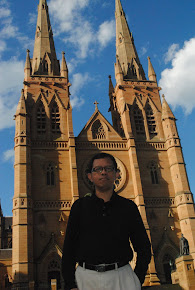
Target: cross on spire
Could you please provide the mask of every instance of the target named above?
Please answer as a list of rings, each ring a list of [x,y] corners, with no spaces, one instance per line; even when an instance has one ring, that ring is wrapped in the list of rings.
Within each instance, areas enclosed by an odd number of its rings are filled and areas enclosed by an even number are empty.
[[[95,106],[95,109],[98,110],[98,104],[100,104],[96,101],[94,102]]]

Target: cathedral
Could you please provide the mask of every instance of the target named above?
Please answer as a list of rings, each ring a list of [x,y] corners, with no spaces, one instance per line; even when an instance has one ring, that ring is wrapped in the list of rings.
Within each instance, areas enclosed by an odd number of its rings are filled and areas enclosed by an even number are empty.
[[[161,101],[156,75],[150,59],[148,57],[148,78],[146,76],[138,55],[132,34],[129,28],[120,0],[115,0],[116,38],[115,87],[109,76],[109,94],[110,106],[109,111],[112,117],[112,124],[101,114],[96,103],[94,112],[78,136],[74,137],[72,119],[72,109],[70,99],[70,86],[67,63],[63,51],[61,63],[57,58],[48,8],[47,0],[39,0],[38,13],[33,56],[27,51],[24,73],[24,84],[15,115],[15,162],[14,166],[15,174],[13,206],[12,241],[9,239],[12,249],[12,258],[2,259],[3,248],[0,252],[0,269],[1,277],[9,277],[14,289],[50,289],[52,278],[57,280],[57,289],[63,289],[63,279],[60,272],[63,243],[69,214],[73,202],[92,190],[92,186],[87,178],[86,172],[88,163],[92,156],[99,152],[105,152],[115,156],[120,174],[115,183],[115,191],[120,195],[135,202],[139,208],[144,224],[152,245],[152,259],[143,285],[150,286],[171,283],[171,267],[180,253],[179,244],[182,233],[188,241],[191,255],[195,261],[195,216],[193,196],[190,190],[180,141],[177,130],[176,119],[167,102],[164,95]]]

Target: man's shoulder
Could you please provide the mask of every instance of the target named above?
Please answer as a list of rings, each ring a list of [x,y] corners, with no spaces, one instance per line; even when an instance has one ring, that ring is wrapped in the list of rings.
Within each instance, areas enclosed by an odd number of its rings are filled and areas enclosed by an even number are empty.
[[[130,210],[129,211],[130,213],[134,212],[138,210],[136,203],[132,200],[127,198],[120,195],[117,195],[116,202],[117,200],[117,208],[118,206],[122,209]]]
[[[73,204],[73,206],[78,207],[82,204],[86,202],[87,201],[91,200],[91,198],[93,194],[92,193],[88,193],[83,196],[84,197],[79,197]]]
[[[136,208],[137,206],[134,201],[133,201],[130,199],[128,199],[122,196],[118,195],[116,195],[117,202],[118,202],[122,205],[132,208]]]

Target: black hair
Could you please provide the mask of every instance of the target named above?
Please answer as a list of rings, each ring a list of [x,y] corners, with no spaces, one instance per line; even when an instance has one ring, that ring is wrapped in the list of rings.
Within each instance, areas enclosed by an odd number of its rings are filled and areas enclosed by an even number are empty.
[[[91,159],[88,165],[87,172],[87,173],[91,173],[93,166],[93,164],[94,160],[99,159],[103,159],[108,158],[112,161],[115,171],[117,171],[117,163],[114,157],[111,155],[107,153],[99,153],[95,155],[94,155]]]

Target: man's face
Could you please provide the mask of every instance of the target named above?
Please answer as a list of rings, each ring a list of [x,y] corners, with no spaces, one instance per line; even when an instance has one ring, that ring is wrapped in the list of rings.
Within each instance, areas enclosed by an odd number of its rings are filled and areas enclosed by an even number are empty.
[[[115,179],[117,178],[119,173],[115,171],[113,163],[111,159],[109,158],[104,158],[100,159],[95,159],[93,163],[93,168],[91,173],[88,173],[88,177],[89,179],[94,185],[97,190],[102,191],[112,190],[113,188]],[[98,172],[92,171],[97,169],[100,167],[106,168],[107,169],[103,169],[102,172]],[[111,168],[113,168],[113,170],[108,170]]]

